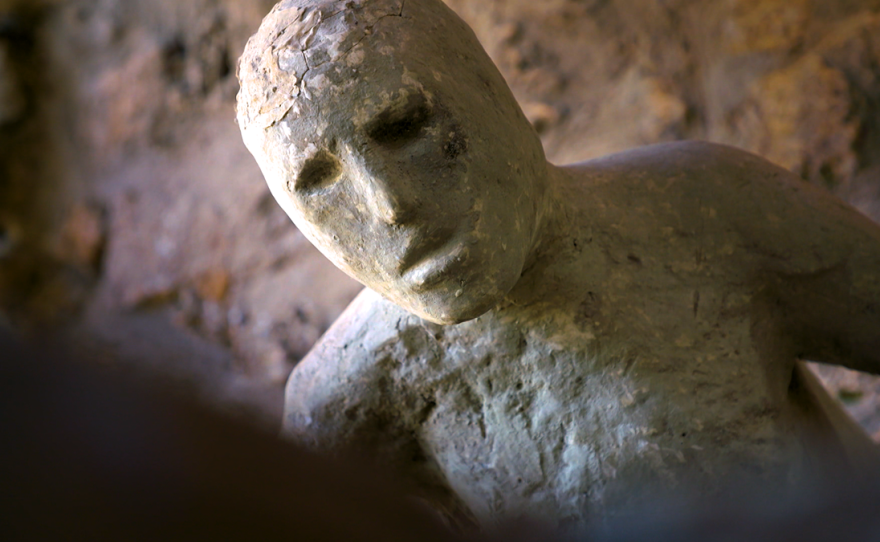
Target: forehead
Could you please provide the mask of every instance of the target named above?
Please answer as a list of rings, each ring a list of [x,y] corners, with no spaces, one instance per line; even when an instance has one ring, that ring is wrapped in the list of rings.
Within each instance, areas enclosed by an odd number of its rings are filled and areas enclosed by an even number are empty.
[[[264,19],[258,32],[249,40],[239,64],[239,78],[241,82],[238,104],[239,124],[267,128],[280,120],[303,92],[304,81],[310,72],[322,66],[335,63],[345,56],[357,45],[367,40],[377,26],[391,15],[401,15],[404,0],[282,0]]]
[[[423,96],[432,104],[442,92],[433,80],[403,67],[396,69],[370,70],[369,74],[347,78],[341,85],[333,85],[322,78],[317,82],[327,85],[322,94],[317,95],[304,106],[313,113],[356,128],[364,127],[378,114],[407,103],[413,96]]]
[[[320,138],[329,133],[339,134],[360,131],[379,115],[390,110],[405,107],[415,97],[423,98],[431,106],[441,101],[448,102],[449,98],[443,90],[443,83],[449,76],[436,67],[428,66],[411,58],[402,57],[395,51],[372,48],[361,46],[351,51],[343,61],[328,65],[310,74],[303,82],[303,91],[280,124],[287,125],[292,132],[298,132],[300,137],[311,139]]]
[[[352,135],[386,109],[405,102],[408,96],[419,92],[435,107],[440,108],[466,126],[476,110],[489,121],[516,108],[503,80],[469,29],[441,1],[406,1],[405,16],[381,16],[353,43],[345,37],[346,48],[333,45],[333,36],[346,36],[356,21],[342,19],[362,16],[355,10],[346,10],[325,20],[320,26],[324,30],[305,46],[293,44],[291,50],[274,47],[288,38],[269,38],[280,35],[275,24],[273,32],[260,31],[262,42],[249,44],[241,65],[242,92],[239,97],[239,123],[252,151],[290,159],[309,148],[309,144],[326,145],[329,139]],[[382,0],[363,2],[369,6],[383,4]]]

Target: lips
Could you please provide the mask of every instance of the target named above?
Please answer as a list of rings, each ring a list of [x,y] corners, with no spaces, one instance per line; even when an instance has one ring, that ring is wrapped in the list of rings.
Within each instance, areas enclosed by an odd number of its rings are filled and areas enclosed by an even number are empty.
[[[397,269],[398,273],[402,275],[407,273],[410,269],[417,265],[425,259],[429,258],[438,252],[441,252],[444,246],[450,243],[455,233],[452,228],[444,228],[433,231],[429,234],[425,233],[417,232],[409,237],[406,241],[402,256],[398,258],[398,264]]]
[[[467,247],[462,241],[443,247],[449,249],[439,251],[434,256],[427,258],[406,272],[403,277],[415,291],[424,291],[436,285],[453,274],[456,268],[462,264],[466,255]]]
[[[398,268],[400,275],[411,287],[418,291],[429,288],[448,276],[454,267],[462,261],[467,249],[466,244],[463,240],[456,238],[454,230],[437,231],[427,239],[416,237],[409,243],[407,248]]]

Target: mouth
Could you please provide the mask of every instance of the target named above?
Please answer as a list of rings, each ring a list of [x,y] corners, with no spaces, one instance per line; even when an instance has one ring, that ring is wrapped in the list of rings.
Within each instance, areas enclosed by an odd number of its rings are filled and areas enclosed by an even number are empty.
[[[462,264],[468,248],[464,242],[457,242],[448,247],[448,251],[441,251],[427,258],[404,273],[403,277],[416,292],[427,290],[452,275],[456,268]]]
[[[411,243],[402,259],[398,271],[405,282],[416,291],[423,291],[432,287],[450,275],[455,268],[463,262],[467,252],[467,243],[463,240],[457,239],[453,232],[442,232],[427,242],[415,242]]]

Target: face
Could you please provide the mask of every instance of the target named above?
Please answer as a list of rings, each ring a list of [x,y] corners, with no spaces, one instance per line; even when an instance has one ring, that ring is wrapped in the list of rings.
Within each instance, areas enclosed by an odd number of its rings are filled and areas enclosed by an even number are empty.
[[[273,195],[307,237],[343,271],[412,312],[435,323],[456,323],[478,316],[498,304],[519,279],[536,234],[537,212],[541,201],[544,160],[540,145],[502,80],[481,49],[463,62],[460,53],[445,43],[408,47],[390,46],[401,38],[399,29],[392,29],[385,40],[381,33],[350,52],[344,62],[338,62],[306,81],[305,87],[312,100],[299,100],[285,119],[248,143],[263,168]]]

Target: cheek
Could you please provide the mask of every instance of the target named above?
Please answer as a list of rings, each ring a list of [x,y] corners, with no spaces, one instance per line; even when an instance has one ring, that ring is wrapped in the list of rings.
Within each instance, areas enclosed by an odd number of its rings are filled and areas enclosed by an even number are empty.
[[[352,241],[356,240],[359,230],[356,217],[351,209],[329,202],[316,204],[309,201],[307,205],[300,205],[302,221],[307,224],[306,228],[316,232],[322,244],[350,246]]]
[[[371,221],[368,216],[341,191],[337,191],[321,195],[314,195],[298,200],[299,215],[294,221],[312,243],[338,267],[358,280],[363,281],[376,274],[372,269],[370,254],[376,253],[377,236],[370,228]]]

